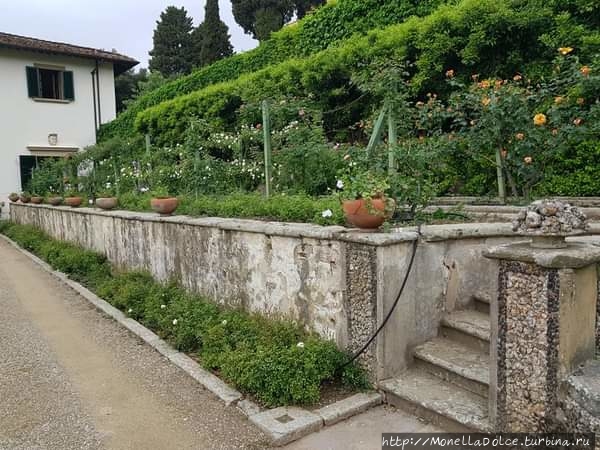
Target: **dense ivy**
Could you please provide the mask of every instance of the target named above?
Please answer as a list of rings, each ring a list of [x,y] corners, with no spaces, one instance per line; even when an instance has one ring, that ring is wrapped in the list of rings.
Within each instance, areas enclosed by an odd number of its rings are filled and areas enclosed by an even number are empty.
[[[240,76],[286,60],[290,58],[310,55],[357,33],[364,34],[372,29],[400,22],[412,15],[426,15],[444,0],[340,0],[329,2],[325,5],[295,24],[288,25],[278,32],[272,34],[271,38],[253,50],[227,58],[167,84],[141,97],[134,102],[114,121],[102,127],[101,138],[131,133],[136,115],[147,108],[168,100],[203,88],[212,84],[234,79]]]

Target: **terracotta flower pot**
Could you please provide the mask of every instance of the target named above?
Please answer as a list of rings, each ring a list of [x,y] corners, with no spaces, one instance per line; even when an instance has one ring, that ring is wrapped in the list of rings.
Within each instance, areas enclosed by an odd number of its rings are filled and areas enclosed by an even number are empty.
[[[119,200],[115,197],[105,197],[103,198],[97,198],[95,202],[96,206],[104,210],[110,210],[114,209],[117,205]]]
[[[34,204],[39,204],[43,203],[43,197],[34,196],[32,197],[31,198],[31,203]]]
[[[21,195],[20,196],[20,201],[25,204],[30,202],[31,200],[31,196],[23,194]]]
[[[364,199],[350,200],[345,200],[342,205],[345,216],[349,223],[359,228],[366,229],[377,229],[384,223],[387,217],[385,210],[385,199],[381,198],[375,198],[368,201]]]
[[[11,193],[8,198],[9,198],[10,201],[14,203],[18,201],[19,199],[19,195],[15,193]]]
[[[52,205],[53,206],[58,206],[62,204],[63,202],[63,198],[61,197],[49,197],[47,200],[48,204]]]
[[[79,207],[82,203],[83,199],[80,197],[66,197],[64,200],[64,202],[66,206],[75,207]]]
[[[174,197],[168,198],[151,198],[151,206],[154,212],[158,213],[162,215],[169,215],[173,213],[177,209],[178,205],[178,199]]]

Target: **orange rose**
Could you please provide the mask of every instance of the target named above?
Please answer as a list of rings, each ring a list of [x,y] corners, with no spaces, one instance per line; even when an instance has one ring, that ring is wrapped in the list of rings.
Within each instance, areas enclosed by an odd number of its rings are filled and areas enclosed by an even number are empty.
[[[479,81],[478,86],[483,89],[488,89],[490,86],[490,81],[488,80],[484,80],[480,82]]]
[[[582,68],[581,66],[580,72],[586,77],[588,77],[589,76],[591,72],[591,68],[588,66],[583,66]]]
[[[539,113],[534,116],[534,124],[537,126],[542,126],[546,124],[547,123],[547,119],[546,115],[542,113]]]
[[[531,156],[528,156],[524,157],[524,163],[528,165],[529,165],[533,162],[533,158]]]

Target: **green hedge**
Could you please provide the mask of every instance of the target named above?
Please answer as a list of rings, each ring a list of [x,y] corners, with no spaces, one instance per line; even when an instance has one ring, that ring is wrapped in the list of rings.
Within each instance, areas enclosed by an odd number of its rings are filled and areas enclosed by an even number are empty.
[[[333,196],[320,198],[315,198],[304,195],[290,195],[276,194],[267,199],[260,194],[250,193],[238,193],[225,196],[206,195],[192,196],[179,196],[180,205],[176,214],[195,216],[220,217],[233,218],[248,218],[288,222],[314,223],[324,225],[344,224],[344,218],[339,199]],[[150,211],[150,196],[129,193],[119,196],[119,208],[136,211]],[[329,209],[332,213],[332,217],[323,217],[323,212]]]
[[[267,406],[314,403],[319,401],[321,385],[327,381],[337,381],[351,388],[360,389],[368,386],[364,373],[354,365],[338,370],[348,360],[348,356],[337,349],[334,344],[304,331],[294,324],[270,320],[243,312],[223,309],[201,297],[189,294],[174,283],[164,285],[156,282],[149,274],[136,272],[114,272],[103,256],[68,243],[54,240],[35,228],[0,221],[0,232],[11,238],[24,248],[40,256],[56,269],[87,285],[108,302],[155,331],[182,351],[198,355],[205,367],[215,370],[241,390],[254,395]]]
[[[414,17],[401,24],[370,32],[365,36],[344,41],[343,45],[329,48],[306,58],[291,59],[279,64],[242,76],[235,80],[212,85],[145,110],[138,115],[136,125],[138,131],[151,133],[158,144],[172,144],[181,142],[190,116],[199,116],[224,127],[231,123],[237,107],[243,102],[252,102],[267,98],[287,96],[326,98],[329,92],[347,85],[349,79],[376,59],[410,59],[416,62],[413,84],[415,91],[426,92],[440,86],[446,69],[453,68],[460,73],[476,72],[487,75],[511,76],[529,66],[551,60],[557,51],[540,42],[541,36],[554,28],[555,19],[551,8],[523,6],[513,7],[511,0],[462,0],[458,5],[443,5],[433,13],[423,18]]]
[[[125,135],[132,131],[135,118],[137,114],[147,108],[216,83],[234,79],[243,74],[253,72],[294,57],[303,57],[319,51],[356,33],[363,34],[372,29],[400,22],[412,15],[422,16],[427,14],[445,0],[340,0],[330,2],[298,22],[285,27],[255,49],[224,59],[165,85],[139,98],[114,121],[102,127],[101,137],[106,138],[116,135]]]

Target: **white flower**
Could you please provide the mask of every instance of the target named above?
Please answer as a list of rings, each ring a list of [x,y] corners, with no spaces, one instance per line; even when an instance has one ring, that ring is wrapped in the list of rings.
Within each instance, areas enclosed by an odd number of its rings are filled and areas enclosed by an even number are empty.
[[[132,308],[128,309],[128,313],[132,313],[134,311],[131,309]]]
[[[298,342],[297,347],[300,348],[304,348],[305,346],[306,345],[302,342]]]
[[[91,199],[89,199],[88,202],[90,205],[93,205],[93,200]]]
[[[174,319],[172,323],[173,325],[177,325],[178,321],[177,319]]]
[[[149,189],[146,187],[141,187],[140,190],[143,194],[144,193],[148,191]]]
[[[167,308],[166,307],[166,305],[165,304],[161,304],[160,308],[163,309]]]
[[[326,210],[322,212],[322,217],[324,218],[328,218],[333,216],[333,212],[329,209]]]
[[[227,320],[223,320],[222,323],[222,325],[227,325]]]
[[[342,189],[344,188],[344,184],[342,180],[338,180],[336,184],[336,186],[338,189]]]

